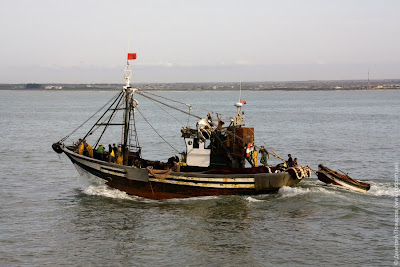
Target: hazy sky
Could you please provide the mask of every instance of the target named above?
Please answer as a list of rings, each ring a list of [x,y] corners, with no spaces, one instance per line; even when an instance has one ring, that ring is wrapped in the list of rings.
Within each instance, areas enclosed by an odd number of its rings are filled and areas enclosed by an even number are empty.
[[[0,83],[23,83],[27,82],[48,83],[123,83],[123,71],[128,50],[137,53],[138,57],[133,63],[135,82],[182,82],[249,81],[366,79],[369,68],[372,79],[400,78],[400,0],[262,0],[203,0],[199,1],[135,0],[92,1],[78,0],[0,0],[0,32],[1,36],[0,63]]]

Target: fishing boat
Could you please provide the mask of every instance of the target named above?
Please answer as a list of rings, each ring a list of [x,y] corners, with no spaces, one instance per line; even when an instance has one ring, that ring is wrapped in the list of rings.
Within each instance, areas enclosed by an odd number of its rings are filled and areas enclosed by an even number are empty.
[[[327,167],[320,164],[318,167],[317,176],[319,180],[325,183],[330,184],[341,186],[346,188],[349,189],[360,192],[367,192],[370,188],[370,184],[363,182],[358,181],[350,177],[346,174],[342,174],[332,170]]]
[[[109,186],[133,195],[153,199],[183,198],[201,196],[226,195],[252,195],[273,192],[284,186],[292,186],[297,184],[305,177],[311,177],[311,170],[306,166],[296,166],[288,167],[285,162],[275,166],[257,166],[257,160],[254,156],[254,127],[245,127],[242,110],[245,100],[234,104],[236,108],[236,115],[230,118],[229,125],[225,126],[223,121],[217,113],[217,119],[209,113],[204,117],[193,114],[191,104],[183,103],[189,110],[183,110],[164,102],[168,98],[143,90],[139,90],[130,86],[132,73],[128,60],[136,59],[136,55],[128,54],[127,66],[124,71],[125,79],[125,85],[119,93],[105,105],[106,110],[84,136],[77,142],[68,144],[67,140],[76,130],[52,145],[55,152],[66,154],[81,175],[87,175],[99,178]],[[161,105],[172,108],[197,120],[195,127],[187,126],[175,131],[183,140],[184,148],[176,155],[164,162],[159,159],[145,159],[142,155],[143,148],[139,143],[135,120],[135,114],[139,113],[147,121],[140,108],[135,95],[139,95]],[[118,151],[113,149],[107,153],[102,147],[99,154],[100,141],[108,129],[113,126],[122,127]],[[93,138],[100,128],[98,136],[94,143],[93,148],[85,142],[87,137]],[[114,118],[121,118],[121,122],[115,122]],[[169,141],[159,135],[167,144]],[[116,116],[119,111],[122,116]],[[181,102],[173,100],[176,104]]]

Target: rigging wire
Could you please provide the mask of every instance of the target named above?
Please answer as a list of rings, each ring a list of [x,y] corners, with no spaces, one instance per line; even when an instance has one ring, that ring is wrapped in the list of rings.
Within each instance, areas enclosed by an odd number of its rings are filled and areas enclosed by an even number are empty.
[[[191,107],[189,107],[189,114],[187,122],[187,127],[189,124],[189,122],[191,114]]]
[[[94,146],[94,147],[98,147],[97,146],[104,134],[107,129],[117,113],[116,111],[120,108],[123,103],[119,103],[118,106],[116,106],[113,112],[100,123],[100,124],[104,124],[105,122],[105,126],[100,136]],[[98,126],[91,131],[91,133],[95,132],[100,126],[99,124]],[[106,124],[105,121],[107,120],[108,120]]]
[[[173,147],[170,143],[163,138],[157,131],[144,116],[138,107],[136,107],[136,109],[140,114],[143,118],[155,132],[162,140],[178,153],[180,153],[177,149]]]
[[[131,128],[130,133],[130,140],[129,144],[131,144],[132,140],[132,137],[134,133],[135,143],[135,147],[139,152],[140,153],[141,148],[139,142],[138,136],[136,128],[136,121],[134,117],[135,117],[135,112],[133,112],[131,120],[132,122],[133,128]]]
[[[114,101],[110,106],[96,122],[87,133],[82,139],[84,140],[86,137],[92,134],[92,131],[95,127],[105,115],[117,101],[118,100],[117,106],[121,101],[121,100],[123,97],[124,92],[122,90],[121,93],[120,93],[118,98],[114,100]],[[113,113],[115,113],[116,109],[114,109]]]
[[[178,101],[174,99],[169,98],[162,96],[152,93],[151,93],[147,91],[145,91],[146,93],[151,95],[159,97],[170,101],[178,103],[183,105],[190,106],[192,105],[182,102]]]
[[[272,151],[272,156],[275,156],[273,157],[278,158],[282,160],[282,161],[286,161],[280,157],[271,146],[269,149],[269,151]],[[267,144],[262,138],[258,137],[258,139],[260,139],[263,145],[265,145],[266,148],[268,146],[265,144]],[[254,131],[250,129],[252,132],[254,137],[255,132],[254,134]]]
[[[143,93],[142,91],[136,91],[136,93],[142,96],[157,102],[173,109],[177,110],[181,112],[189,115],[190,113],[186,111],[180,109],[165,103],[151,97],[144,94]],[[193,116],[199,119],[202,119],[202,117],[192,114],[190,115]]]
[[[103,106],[90,117],[85,121],[69,134],[60,140],[59,142],[63,142],[67,139],[80,128],[96,115],[99,112],[111,102],[115,99],[118,99],[122,92],[119,92],[112,98]]]
[[[158,108],[159,108],[165,112],[170,116],[173,118],[183,126],[185,126],[184,123],[183,123],[169,112],[165,109],[162,108],[161,105],[160,105],[155,101],[153,99],[149,99],[155,103],[153,104],[156,104]],[[189,116],[190,118],[190,115]]]
[[[188,106],[190,111],[192,107],[193,108],[196,108],[205,111],[209,113],[213,113],[214,114],[228,116],[228,115],[220,113],[215,112],[211,110],[209,110],[196,106],[194,106],[190,104],[178,101],[174,99],[169,98],[152,93],[148,92],[149,91],[144,91],[145,93],[158,97],[174,102],[184,105]]]
[[[202,117],[194,115],[190,111],[194,106],[190,104],[184,103],[176,100],[161,96],[145,91],[136,92],[143,96],[158,102],[169,107],[177,110],[184,113],[190,115],[188,116],[193,116],[199,119],[202,119]],[[161,100],[157,100],[146,95],[144,95],[144,93],[148,94],[165,99],[174,102],[185,105],[186,106],[189,108],[189,112],[187,112],[172,106],[160,101]],[[206,111],[206,112],[219,115],[222,115],[227,116],[223,114],[215,112],[211,110],[204,109],[199,107],[195,107],[195,108]]]

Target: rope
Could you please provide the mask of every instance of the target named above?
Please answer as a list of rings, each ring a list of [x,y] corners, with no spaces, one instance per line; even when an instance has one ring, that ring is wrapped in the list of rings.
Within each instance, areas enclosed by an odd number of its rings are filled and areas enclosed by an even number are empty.
[[[159,179],[163,179],[168,178],[171,173],[172,173],[172,169],[164,170],[153,170],[152,168],[148,167],[146,168],[148,171],[148,172],[156,178]]]
[[[112,98],[103,106],[95,113],[85,121],[69,134],[60,140],[59,142],[63,142],[67,139],[80,128],[96,115],[99,112],[103,109],[111,102],[116,98],[120,97],[118,96],[123,92],[119,92]]]
[[[115,102],[119,101],[118,102],[117,104],[118,106],[121,101],[124,95],[124,91],[121,91],[120,95],[118,96],[110,106],[96,122],[88,132],[82,139],[88,138],[86,137],[92,134],[92,131],[95,127],[105,115],[115,103]],[[114,108],[113,114],[116,110]]]
[[[94,146],[94,147],[98,147],[97,146],[103,136],[105,132],[109,126],[109,125],[115,117],[116,114],[115,110],[119,109],[119,107],[124,103],[122,103],[115,107],[114,113],[113,112],[100,123],[103,124],[107,121],[106,125],[103,130],[100,136],[96,142]],[[95,129],[91,131],[91,133],[95,132],[100,126],[100,125],[95,128]]]
[[[144,116],[141,111],[140,111],[138,107],[136,107],[136,109],[140,114],[143,118],[155,132],[162,140],[178,153],[179,153],[179,151],[173,147],[170,143],[165,140],[157,131]]]
[[[192,106],[189,104],[185,103],[172,99],[162,96],[151,93],[147,91],[146,92],[146,93],[151,95],[159,97],[167,100],[181,104],[188,106]]]
[[[185,126],[184,123],[183,124],[180,120],[175,117],[170,113],[166,110],[161,107],[161,106],[151,99],[151,101],[155,102],[155,103],[157,106],[159,108],[165,112],[170,116],[173,118],[183,126]],[[189,116],[190,118],[190,115]]]
[[[315,170],[309,167],[309,169],[313,171],[316,176],[318,176],[317,171],[318,170]]]
[[[189,122],[191,114],[191,107],[189,107],[189,115],[187,121],[187,126],[189,126]]]
[[[278,158],[280,159],[284,162],[287,162],[277,154],[272,147],[266,150],[268,151],[272,151],[272,156],[276,157],[274,158]],[[262,138],[258,137],[258,139],[260,139],[262,143],[266,148],[268,146],[265,144],[267,144]],[[252,132],[254,137],[255,134],[254,131],[250,129]]]
[[[165,99],[176,103],[184,105],[189,107],[189,109],[193,108],[194,106],[190,104],[181,102],[174,99],[169,98],[152,93],[151,93],[147,91],[146,92],[146,93],[151,95]],[[204,109],[199,107],[195,107],[198,109],[203,110],[209,113],[216,113],[210,110]],[[224,115],[225,114],[217,113],[216,114]]]
[[[157,102],[164,105],[168,107],[176,110],[186,114],[190,115],[199,119],[202,119],[202,117],[195,115],[180,109],[172,106],[168,104],[162,102],[158,100],[148,96],[144,94],[142,93],[144,92],[138,91],[136,93],[142,96]]]

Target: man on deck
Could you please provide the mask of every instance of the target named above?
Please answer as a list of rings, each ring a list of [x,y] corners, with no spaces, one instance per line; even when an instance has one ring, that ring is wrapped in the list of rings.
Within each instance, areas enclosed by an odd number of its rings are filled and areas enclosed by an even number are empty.
[[[104,154],[105,150],[103,145],[101,144],[100,144],[96,151],[98,156],[100,160],[104,160]]]
[[[291,167],[293,164],[293,160],[291,154],[288,154],[288,158],[287,163],[288,167]]]
[[[261,152],[261,157],[260,162],[263,166],[267,166],[267,158],[269,157],[269,153],[268,152],[264,147],[265,146],[261,146],[259,152],[260,154]]]

